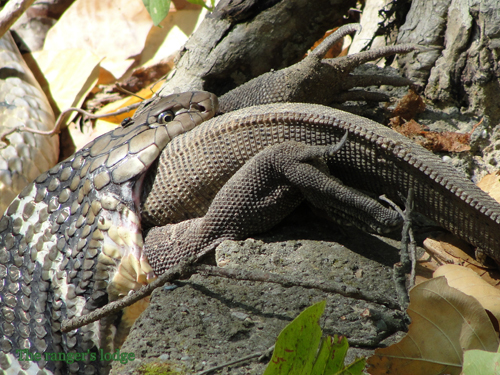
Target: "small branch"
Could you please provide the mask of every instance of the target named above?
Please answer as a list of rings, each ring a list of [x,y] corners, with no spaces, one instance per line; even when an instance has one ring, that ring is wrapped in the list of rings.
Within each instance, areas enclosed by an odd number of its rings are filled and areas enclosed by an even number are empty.
[[[411,226],[411,213],[413,206],[413,190],[411,187],[408,192],[408,196],[405,203],[405,210],[403,211],[393,202],[384,195],[378,197],[392,206],[403,218],[403,224],[400,255],[400,262],[396,263],[393,268],[393,278],[397,296],[401,309],[405,312],[409,302],[409,298],[407,288],[407,279],[406,274],[411,274],[409,283],[412,287],[414,285],[416,261],[415,252],[415,243]]]
[[[405,311],[409,303],[408,289],[414,285],[415,281],[415,269],[416,265],[415,246],[415,242],[411,225],[411,214],[414,203],[414,191],[410,187],[405,204],[405,209],[403,213],[404,222],[402,232],[400,257],[401,261],[394,265],[394,272],[393,276],[398,300],[402,310]],[[407,286],[407,274],[410,274],[410,279]]]
[[[2,37],[11,27],[24,12],[28,8],[29,8],[35,0],[9,0],[0,12],[0,37]]]
[[[298,286],[309,289],[315,289],[330,293],[338,294],[347,297],[366,301],[386,306],[393,309],[399,309],[398,304],[381,295],[377,295],[371,292],[367,293],[355,288],[339,283],[314,280],[305,280],[298,278],[280,275],[261,271],[223,268],[201,264],[194,266],[197,272],[207,275],[216,276],[239,280],[245,280],[267,282],[279,284],[286,288],[296,286]]]
[[[270,355],[274,349],[274,345],[265,351],[257,352],[241,358],[228,362],[222,364],[208,369],[197,373],[196,375],[206,375],[214,371],[239,363],[258,357],[259,357],[259,361],[263,358]]]
[[[136,302],[149,295],[157,288],[162,286],[167,282],[181,278],[185,278],[193,274],[196,270],[191,266],[195,258],[191,258],[181,262],[176,266],[167,271],[157,279],[134,293],[127,296],[120,300],[112,302],[99,309],[97,309],[88,314],[71,319],[63,321],[61,329],[62,332],[68,332],[96,321],[106,316],[113,314],[126,307],[131,305]]]
[[[358,289],[339,283],[314,280],[303,280],[298,278],[288,277],[260,271],[250,271],[242,269],[231,269],[223,268],[201,264],[197,265],[193,265],[194,260],[192,259],[183,262],[169,270],[152,283],[143,287],[134,293],[118,301],[114,301],[99,309],[97,309],[88,314],[68,320],[64,320],[61,331],[67,332],[91,323],[131,305],[152,293],[154,289],[162,286],[167,282],[181,278],[185,278],[195,273],[223,277],[236,280],[245,280],[267,282],[279,284],[286,288],[296,286],[300,286],[304,288],[321,290],[325,292],[338,294],[347,297],[366,301],[386,306],[393,309],[399,309],[399,305],[395,302],[388,299],[384,296],[371,293],[366,293]]]
[[[91,119],[96,119],[114,116],[126,113],[138,107],[142,103],[136,103],[111,113],[96,115],[79,108],[71,107],[63,111],[59,116],[53,129],[49,131],[42,131],[35,129],[29,128],[25,126],[20,126],[14,127],[0,134],[0,142],[2,142],[6,145],[0,146],[0,149],[6,147],[10,145],[10,141],[6,137],[15,132],[27,132],[36,134],[44,136],[51,136],[59,133],[63,126],[66,115],[71,112],[75,111],[86,116]]]

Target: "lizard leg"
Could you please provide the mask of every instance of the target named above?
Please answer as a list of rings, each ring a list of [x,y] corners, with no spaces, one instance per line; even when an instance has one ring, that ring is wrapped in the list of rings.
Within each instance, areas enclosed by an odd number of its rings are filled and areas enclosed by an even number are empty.
[[[410,80],[402,77],[384,77],[376,76],[372,79],[370,75],[356,75],[350,74],[354,69],[363,63],[399,53],[407,53],[423,47],[411,44],[404,44],[379,48],[347,56],[330,59],[323,59],[328,49],[342,37],[360,29],[358,24],[350,24],[342,27],[326,38],[302,60],[293,65],[283,69],[266,73],[243,84],[225,94],[219,98],[221,112],[225,113],[249,106],[281,102],[304,102],[322,104],[341,101],[345,99],[343,95],[348,94],[348,100],[367,100],[383,101],[388,100],[388,96],[365,94],[361,95],[349,94],[349,90],[354,87],[372,86],[378,84],[401,86],[413,84]]]
[[[401,220],[396,212],[385,207],[372,198],[347,186],[328,174],[326,165],[322,158],[336,152],[340,146],[309,146],[291,141],[266,148],[245,164],[225,185],[215,197],[206,215],[202,217],[151,229],[147,234],[145,240],[144,251],[154,271],[158,275],[182,260],[193,256],[199,259],[216,248],[218,244],[227,239],[238,240],[253,234],[265,231],[277,224],[305,199],[315,206],[322,209],[333,218],[379,233],[400,225]]]

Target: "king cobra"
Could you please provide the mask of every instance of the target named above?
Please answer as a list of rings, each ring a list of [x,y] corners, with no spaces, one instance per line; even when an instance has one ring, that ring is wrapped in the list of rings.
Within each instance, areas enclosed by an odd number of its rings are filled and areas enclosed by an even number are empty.
[[[55,118],[49,103],[38,83],[19,52],[10,33],[6,33],[0,40],[0,134],[17,127],[22,126],[40,131],[48,131],[53,129],[55,122]],[[49,137],[27,132],[18,132],[8,136],[8,145],[0,139],[0,217],[11,202],[23,188],[41,174],[56,164],[59,156],[59,137]]]
[[[45,368],[47,373],[68,372],[94,373],[100,365],[90,360],[90,353],[96,353],[98,347],[110,353],[124,339],[124,334],[113,337],[115,316],[62,335],[60,329],[62,320],[88,313],[139,288],[153,278],[153,272],[142,252],[143,241],[140,222],[139,197],[145,173],[172,138],[193,128],[214,115],[219,107],[216,96],[206,92],[193,92],[152,99],[144,103],[132,120],[124,120],[123,126],[103,135],[87,145],[71,157],[41,175],[23,190],[8,208],[0,222],[0,278],[1,316],[0,367],[9,373],[21,370],[34,374]],[[54,361],[44,353],[73,353],[87,351],[87,358],[79,361]],[[24,351],[41,355],[37,362],[31,360],[19,361]]]
[[[16,198],[0,221],[0,277],[1,316],[0,367],[7,373],[16,373],[22,369],[29,373],[86,373],[107,372],[107,364],[89,359],[100,350],[111,352],[121,344],[128,330],[127,310],[120,316],[111,316],[66,334],[61,334],[60,327],[63,320],[88,313],[135,290],[152,279],[156,260],[143,255],[141,225],[147,226],[140,208],[147,206],[142,187],[149,189],[148,197],[211,201],[206,186],[224,184],[236,170],[266,145],[292,140],[312,145],[327,145],[338,141],[345,132],[349,131],[349,141],[333,161],[340,177],[372,193],[388,190],[390,199],[398,199],[398,193],[416,187],[416,207],[445,227],[498,259],[500,208],[496,202],[432,154],[383,126],[367,119],[325,107],[298,103],[308,102],[323,103],[355,86],[377,84],[407,85],[409,80],[350,75],[350,71],[365,61],[415,49],[412,45],[394,46],[342,58],[322,60],[327,47],[353,27],[343,27],[329,37],[303,61],[280,71],[267,73],[221,96],[221,113],[250,105],[260,105],[218,117],[184,136],[169,140],[217,114],[217,97],[205,92],[193,92],[151,99],[145,103],[132,120],[123,122],[122,127],[104,135],[39,177]],[[170,162],[178,166],[176,179],[167,179],[168,172],[160,176],[171,188],[150,181],[146,171],[152,166],[164,167]],[[18,361],[21,350],[38,356]],[[209,182],[201,174],[213,171]],[[261,105],[276,102],[286,102],[282,105]],[[164,148],[162,156],[169,159],[156,161]],[[58,353],[66,355],[64,359],[54,358]],[[157,220],[151,225],[160,225],[162,220]],[[185,242],[194,242],[188,235]]]

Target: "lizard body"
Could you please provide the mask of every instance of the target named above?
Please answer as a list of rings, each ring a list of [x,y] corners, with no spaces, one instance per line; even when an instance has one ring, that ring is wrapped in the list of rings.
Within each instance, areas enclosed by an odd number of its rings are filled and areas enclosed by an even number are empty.
[[[393,191],[405,190],[406,180],[419,184],[424,194],[433,195],[429,186],[438,187],[437,205],[449,198],[457,200],[468,215],[477,214],[479,222],[471,226],[453,209],[444,216],[443,224],[473,243],[480,243],[487,251],[497,239],[480,225],[485,222],[496,226],[497,205],[429,153],[401,137],[371,121],[346,113],[312,105],[259,106],[224,115],[206,125],[212,129],[206,133],[192,132],[166,146],[156,164],[153,160],[171,137],[160,145],[147,136],[141,140],[138,128],[158,127],[158,116],[168,110],[168,98],[156,98],[144,104],[133,119],[124,123],[124,127],[104,136],[38,179],[10,206],[0,224],[0,272],[2,276],[0,312],[4,321],[0,329],[0,367],[5,370],[45,368],[49,371],[65,371],[73,373],[98,371],[99,365],[89,360],[69,363],[50,358],[35,362],[16,362],[15,349],[26,349],[36,351],[75,353],[109,346],[121,333],[112,338],[113,317],[99,324],[110,328],[99,333],[94,325],[61,336],[59,329],[60,321],[93,309],[135,288],[136,282],[146,282],[149,269],[140,252],[142,238],[138,233],[142,226],[151,227],[203,216],[220,187],[248,160],[267,146],[293,140],[312,145],[328,145],[338,142],[347,129],[349,141],[332,159],[339,175],[349,184],[351,169],[342,170],[350,159],[366,180],[374,179],[377,194],[389,181],[384,175],[393,176],[398,184]],[[300,69],[267,75],[260,81],[251,81],[244,89],[221,98],[223,113],[240,107],[234,98],[254,98],[242,106],[284,100],[297,102],[307,100],[309,91],[320,86],[312,84],[302,91],[303,80],[328,79],[332,77],[346,81],[334,84],[344,90],[360,83],[360,78],[349,75],[349,71],[364,61],[393,53],[414,50],[414,45],[370,52],[336,62],[320,60],[321,48]],[[368,204],[351,204],[335,218],[383,232],[397,225],[392,212],[368,196]],[[161,252],[147,259],[158,272],[172,264]],[[112,227],[132,234],[134,251],[123,251],[116,243],[129,241],[132,237],[125,232],[119,239],[108,230]],[[209,106],[196,105],[192,112],[181,111],[179,115],[186,114],[188,123],[200,114]],[[367,221],[365,213],[374,204],[383,216]],[[176,179],[171,187],[155,180],[154,173],[164,180],[173,171]],[[115,173],[115,165],[108,160],[117,158],[130,165]],[[116,267],[123,270],[122,284],[109,277]],[[213,248],[214,241],[207,246],[187,250],[199,255]],[[173,198],[166,208],[158,197],[170,191]],[[328,43],[353,29],[343,27]],[[363,202],[367,197],[351,189],[345,189]],[[152,151],[145,162],[137,155],[147,149]],[[377,78],[365,80],[365,84],[390,83]],[[444,188],[438,183],[435,173],[444,173]],[[75,241],[75,232],[84,239],[91,235],[93,241]],[[462,204],[463,198],[476,200],[479,204]],[[201,201],[201,209],[185,208]],[[409,84],[406,79],[390,81],[396,84]],[[132,254],[131,262],[122,263],[126,254]],[[203,148],[204,137],[211,142],[210,148]],[[88,215],[98,224],[87,226]],[[193,97],[190,93],[181,95],[181,101]],[[396,166],[397,174],[382,166]],[[151,237],[146,244],[156,246],[155,238]],[[455,194],[455,187],[462,189],[466,194]],[[320,70],[319,65],[329,65],[332,69]],[[143,182],[144,194],[135,182]],[[151,162],[154,169],[143,175]],[[165,172],[161,172],[162,165],[170,163]],[[78,196],[71,195],[73,178],[74,188]],[[173,134],[177,135],[183,128],[177,127]],[[55,196],[63,205],[52,202]],[[430,213],[439,216],[437,208]],[[104,197],[99,190],[110,193]],[[106,242],[109,236],[115,244]],[[302,78],[292,79],[296,73]],[[319,95],[314,101],[321,102]]]
[[[289,103],[247,108],[212,119],[186,134],[181,135],[168,144],[160,157],[157,168],[146,176],[146,195],[143,205],[143,223],[155,222],[163,224],[181,222],[182,231],[173,226],[147,236],[145,252],[161,254],[161,265],[151,266],[160,273],[180,259],[194,255],[201,257],[216,246],[222,239],[239,239],[249,234],[243,230],[235,236],[225,237],[224,229],[231,224],[222,220],[217,216],[219,232],[210,236],[215,241],[192,244],[204,235],[190,235],[185,220],[203,216],[209,210],[212,200],[234,173],[255,155],[269,146],[291,141],[312,145],[329,145],[338,142],[347,130],[348,138],[345,146],[327,160],[331,174],[346,185],[378,196],[384,194],[396,202],[401,203],[401,196],[406,197],[410,187],[414,189],[415,209],[468,242],[478,247],[493,258],[499,260],[500,236],[500,205],[488,195],[462,176],[458,171],[438,157],[394,131],[368,119],[335,109],[311,104]],[[382,232],[392,229],[397,225],[384,223],[386,217],[390,223],[395,218],[387,211],[381,219],[370,222],[368,213],[370,204],[364,203],[361,209],[339,200],[330,216],[341,224],[352,224],[369,231]],[[231,205],[238,206],[238,192],[219,199],[218,206]],[[316,203],[319,209],[325,209],[326,200],[325,196]],[[259,175],[247,180],[259,185]],[[250,232],[263,231],[271,226],[250,230]],[[306,200],[315,201],[305,193]],[[181,235],[170,235],[174,230]],[[355,196],[352,191],[345,194]],[[168,237],[173,242],[164,241]]]

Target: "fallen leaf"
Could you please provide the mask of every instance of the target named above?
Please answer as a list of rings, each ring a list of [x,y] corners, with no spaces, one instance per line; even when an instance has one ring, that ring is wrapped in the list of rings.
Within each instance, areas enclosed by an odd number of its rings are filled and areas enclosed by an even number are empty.
[[[469,244],[450,233],[442,233],[436,236],[431,236],[425,239],[423,243],[424,249],[440,261],[440,265],[445,264],[456,264],[461,265],[470,263],[479,266],[483,266],[478,262],[469,254],[473,253],[471,246]]]
[[[445,276],[448,282],[448,285],[455,288],[468,295],[472,296],[478,300],[484,308],[488,310],[500,321],[500,290],[491,285],[481,278],[479,275],[469,268],[457,265],[443,265],[434,272],[434,277]]]
[[[148,34],[153,25],[152,21],[141,0],[130,0],[126,1],[112,0],[107,1],[95,0],[78,0],[73,3],[48,33],[43,49],[48,51],[71,49],[81,49],[90,51],[104,59],[103,66],[117,78],[121,78],[122,74],[136,61],[132,58],[141,54]]]
[[[402,116],[394,116],[388,121],[391,128],[429,150],[435,152],[447,151],[448,152],[461,152],[470,150],[470,141],[473,131],[481,124],[483,120],[474,125],[472,129],[469,133],[447,132],[440,132],[428,131],[427,128],[412,119],[408,121],[404,121]],[[396,109],[393,113],[397,113]]]
[[[164,77],[169,72],[173,69],[174,65],[174,61],[173,57],[162,60],[155,64],[148,67],[141,66],[141,67],[134,69],[130,77],[122,83],[118,83],[120,87],[135,93],[139,91],[145,87],[155,83],[157,81]]]
[[[41,51],[32,53],[31,57],[35,60],[41,72],[44,76],[48,87],[43,87],[44,91],[49,93],[50,97],[54,100],[57,107],[55,111],[62,111],[70,107],[79,107],[89,92],[96,84],[99,74],[99,64],[102,59],[89,51],[78,49],[54,51]]]
[[[100,110],[96,113],[97,115],[108,114],[115,112],[120,109],[142,101],[145,99],[151,98],[154,93],[159,90],[165,81],[166,80],[161,80],[140,91],[134,96],[130,96],[120,100],[114,102],[107,105]],[[132,117],[135,112],[135,109],[128,112],[118,115],[110,116],[105,118],[105,121],[117,124],[120,124],[124,119],[128,117]]]
[[[393,110],[392,117],[400,117],[406,120],[410,120],[414,118],[416,114],[420,113],[424,111],[426,106],[423,100],[414,90],[410,88],[408,92],[398,103],[395,109]]]
[[[483,177],[477,186],[490,195],[495,200],[500,203],[500,171],[495,173],[489,174]]]
[[[427,131],[425,127],[419,124],[414,120],[410,120],[406,122],[402,121],[402,117],[394,117],[389,120],[390,125],[392,129],[411,139],[416,143],[431,151],[436,152],[446,151],[449,152],[461,152],[470,150],[470,141],[471,133],[466,134],[454,132],[441,132]]]
[[[460,374],[463,363],[463,350],[478,349],[493,352],[497,350],[499,343],[498,337],[486,312],[477,300],[448,285],[444,276],[421,283],[410,290],[410,304],[407,310],[412,322],[406,336],[399,342],[386,348],[376,349],[375,354],[368,359],[368,372],[373,375],[384,374],[410,374],[414,375],[441,374]]]
[[[470,255],[470,245],[459,239],[450,233],[440,233],[439,235],[429,237],[423,241],[423,246],[426,251],[418,261],[416,270],[417,278],[416,284],[418,284],[433,277],[433,272],[443,265],[452,264],[460,265],[473,271],[486,282],[496,288],[500,289],[500,273],[496,266],[487,266],[477,261]]]
[[[333,58],[339,56],[340,56],[343,51],[344,38],[341,38],[341,39],[331,46],[332,47],[328,50],[323,58]],[[322,38],[315,42],[313,46],[311,47],[311,51],[313,50],[321,44],[327,37],[335,32],[338,28],[338,27],[331,30],[327,31],[326,31]],[[343,54],[346,55],[347,51]]]
[[[463,375],[499,375],[500,359],[500,353],[493,353],[484,351],[476,350],[470,350],[465,352],[464,357]]]

